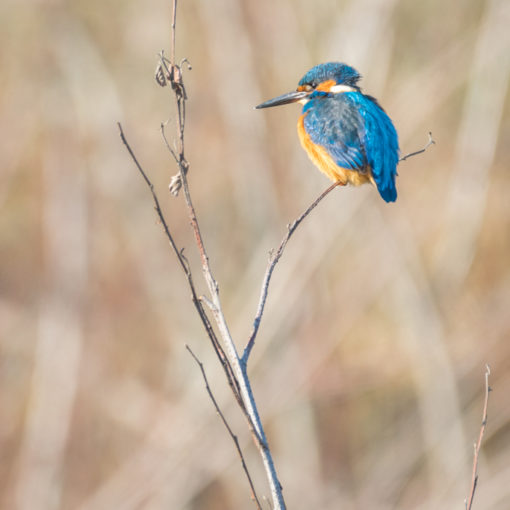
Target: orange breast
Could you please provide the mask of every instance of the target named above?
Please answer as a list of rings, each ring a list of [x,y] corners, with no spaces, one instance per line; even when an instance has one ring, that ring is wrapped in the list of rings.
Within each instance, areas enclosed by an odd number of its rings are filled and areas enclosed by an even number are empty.
[[[363,173],[359,171],[345,168],[338,166],[325,148],[314,143],[305,129],[304,124],[305,113],[299,117],[297,128],[299,138],[302,146],[315,166],[327,176],[331,180],[340,182],[344,185],[348,183],[357,186],[372,181],[370,172]]]

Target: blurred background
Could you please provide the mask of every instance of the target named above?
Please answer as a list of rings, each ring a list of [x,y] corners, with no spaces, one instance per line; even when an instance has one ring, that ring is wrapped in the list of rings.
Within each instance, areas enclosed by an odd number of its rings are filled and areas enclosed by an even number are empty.
[[[241,349],[248,338],[270,249],[278,245],[289,223],[329,184],[300,149],[295,129],[299,106],[254,112],[253,105],[295,88],[300,77],[313,65],[330,60],[346,62],[361,71],[363,91],[376,96],[397,125],[403,154],[422,148],[431,130],[437,145],[399,165],[398,202],[386,205],[372,187],[338,189],[331,193],[296,232],[275,272],[250,371],[289,509],[462,509],[470,486],[473,449],[481,424],[486,362],[492,368],[488,426],[479,463],[480,476],[474,509],[507,509],[510,496],[510,118],[509,114],[510,4],[507,0],[467,0],[408,2],[401,0],[261,0],[250,2],[181,0],[178,13],[177,58],[187,57],[194,68],[184,75],[189,97],[186,136],[190,186],[232,334]],[[0,508],[21,510],[172,509],[203,510],[254,508],[232,443],[205,392],[199,369],[185,349],[188,343],[205,365],[213,391],[242,444],[260,497],[269,496],[260,460],[191,303],[186,283],[157,221],[150,194],[120,142],[116,121],[122,121],[126,136],[155,185],[175,238],[195,267],[200,292],[205,292],[182,197],[171,198],[167,186],[176,169],[161,139],[160,123],[168,121],[167,132],[172,139],[175,119],[172,95],[153,81],[158,50],[169,49],[171,1],[4,1],[0,7],[0,171]]]

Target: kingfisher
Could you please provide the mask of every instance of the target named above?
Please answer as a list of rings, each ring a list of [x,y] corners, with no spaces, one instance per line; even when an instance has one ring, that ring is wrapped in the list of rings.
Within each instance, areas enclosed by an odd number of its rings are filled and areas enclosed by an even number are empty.
[[[361,76],[354,68],[340,62],[330,62],[317,65],[308,71],[299,82],[296,90],[271,99],[255,107],[260,109],[298,102],[304,105],[297,127],[300,143],[313,163],[328,177],[333,181],[343,185],[351,184],[356,186],[366,183],[372,183],[386,202],[394,202],[397,197],[395,181],[399,159],[399,148],[397,132],[390,118],[375,98],[362,92],[358,84]]]

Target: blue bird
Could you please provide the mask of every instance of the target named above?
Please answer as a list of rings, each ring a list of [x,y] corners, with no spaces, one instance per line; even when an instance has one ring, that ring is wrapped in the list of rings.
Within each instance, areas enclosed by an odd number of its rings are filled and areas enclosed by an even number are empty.
[[[298,122],[298,133],[301,144],[313,163],[333,181],[345,185],[349,183],[356,186],[369,182],[376,186],[382,198],[387,202],[394,202],[397,197],[395,181],[399,159],[398,135],[391,120],[374,97],[362,93],[358,83],[361,77],[355,69],[343,63],[330,62],[318,65],[309,70],[299,82],[297,90],[277,97],[256,106],[257,109],[266,108],[296,102],[303,104],[303,110]]]

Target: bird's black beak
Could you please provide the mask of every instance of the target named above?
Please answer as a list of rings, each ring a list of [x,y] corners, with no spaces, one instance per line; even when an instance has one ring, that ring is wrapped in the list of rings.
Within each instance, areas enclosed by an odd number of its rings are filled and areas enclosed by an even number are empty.
[[[287,93],[277,97],[264,102],[260,104],[255,107],[257,109],[267,108],[282,105],[296,102],[304,98],[310,94],[310,92],[304,91],[292,91],[294,92]]]

